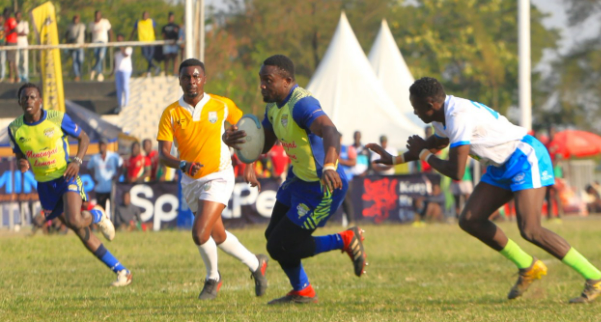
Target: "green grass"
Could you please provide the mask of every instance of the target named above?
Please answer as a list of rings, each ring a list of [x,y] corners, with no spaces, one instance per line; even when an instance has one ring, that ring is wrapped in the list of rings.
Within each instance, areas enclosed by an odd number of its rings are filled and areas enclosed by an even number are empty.
[[[333,252],[305,260],[304,265],[320,299],[317,305],[267,307],[266,301],[285,294],[290,288],[285,275],[274,261],[268,269],[269,288],[264,298],[254,298],[254,284],[246,267],[220,251],[220,270],[225,281],[217,299],[210,302],[197,301],[205,272],[200,257],[188,231],[150,233],[119,233],[114,242],[105,244],[134,274],[134,284],[123,288],[108,287],[115,276],[82,247],[74,235],[28,237],[6,233],[0,236],[0,321],[240,321],[565,321],[601,321],[601,301],[587,305],[569,305],[566,300],[579,294],[583,286],[582,278],[559,261],[520,238],[515,223],[505,223],[500,226],[528,252],[544,260],[549,268],[549,275],[534,284],[523,298],[513,301],[506,300],[506,295],[515,280],[517,271],[511,263],[462,231],[455,225],[431,225],[421,228],[406,226],[365,226],[369,265],[367,275],[357,279],[353,274],[350,261],[346,255]],[[549,228],[563,236],[595,264],[601,266],[601,219],[565,220],[562,225],[548,224]],[[263,228],[232,231],[253,251],[264,252]],[[338,231],[339,226],[317,231],[321,234]]]

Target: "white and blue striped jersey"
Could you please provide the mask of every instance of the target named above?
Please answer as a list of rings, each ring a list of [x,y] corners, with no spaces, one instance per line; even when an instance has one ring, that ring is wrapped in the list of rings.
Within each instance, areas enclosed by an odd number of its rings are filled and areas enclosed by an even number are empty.
[[[470,145],[470,155],[476,159],[500,166],[512,155],[521,139],[527,134],[527,130],[510,122],[504,117],[484,104],[448,95],[445,99],[444,107],[445,117],[445,124],[438,122],[432,122],[436,136],[449,139],[451,148],[463,145]]]

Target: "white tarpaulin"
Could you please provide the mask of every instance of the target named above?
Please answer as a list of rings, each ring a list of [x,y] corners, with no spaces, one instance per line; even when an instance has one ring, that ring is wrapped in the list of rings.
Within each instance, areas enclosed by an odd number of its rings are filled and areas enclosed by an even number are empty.
[[[380,135],[388,135],[388,145],[400,149],[404,149],[409,136],[415,134],[423,135],[423,128],[415,125],[400,112],[381,85],[351,28],[346,16],[342,13],[339,23],[329,46],[307,88],[320,102],[323,109],[332,120],[340,132],[344,134],[344,143],[352,143],[352,133],[357,130],[362,132],[362,143],[377,142]]]
[[[422,128],[426,126],[414,113],[409,98],[409,87],[413,84],[414,79],[409,70],[387,24],[386,20],[382,20],[381,27],[379,32],[368,56],[370,62],[376,75],[381,82],[384,89],[400,111],[416,125]]]

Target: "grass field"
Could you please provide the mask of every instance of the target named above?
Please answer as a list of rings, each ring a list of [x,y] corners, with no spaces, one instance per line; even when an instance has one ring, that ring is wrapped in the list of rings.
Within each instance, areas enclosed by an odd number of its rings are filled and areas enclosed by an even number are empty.
[[[120,233],[112,243],[104,243],[134,274],[133,285],[122,288],[110,288],[114,275],[82,247],[74,235],[28,237],[6,233],[0,236],[0,321],[279,321],[601,321],[601,301],[587,305],[569,305],[566,300],[579,294],[583,286],[581,277],[557,260],[521,239],[514,223],[505,223],[500,226],[526,250],[543,260],[549,268],[549,275],[533,285],[525,297],[514,301],[506,301],[506,294],[518,275],[514,266],[498,254],[464,233],[455,225],[432,225],[418,228],[407,226],[366,226],[366,247],[369,261],[368,274],[360,278],[355,278],[349,258],[336,251],[305,260],[305,267],[320,299],[319,304],[302,306],[267,306],[266,301],[285,294],[290,287],[284,274],[274,261],[268,270],[269,288],[264,298],[254,298],[254,284],[247,269],[240,263],[220,252],[220,270],[225,281],[217,299],[211,302],[197,301],[205,272],[199,255],[188,231],[149,233]],[[582,219],[547,226],[565,237],[594,263],[601,267],[601,219]],[[233,231],[253,251],[264,251],[263,228]],[[321,234],[338,231],[339,226],[317,231]]]

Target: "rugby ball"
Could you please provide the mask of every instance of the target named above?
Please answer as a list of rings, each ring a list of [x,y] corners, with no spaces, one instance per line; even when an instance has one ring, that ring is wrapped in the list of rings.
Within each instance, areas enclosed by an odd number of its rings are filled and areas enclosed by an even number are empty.
[[[238,130],[245,131],[246,135],[244,143],[238,145],[239,149],[234,150],[237,156],[242,162],[249,164],[257,160],[262,153],[264,147],[265,135],[261,123],[255,115],[244,115],[237,124]]]

